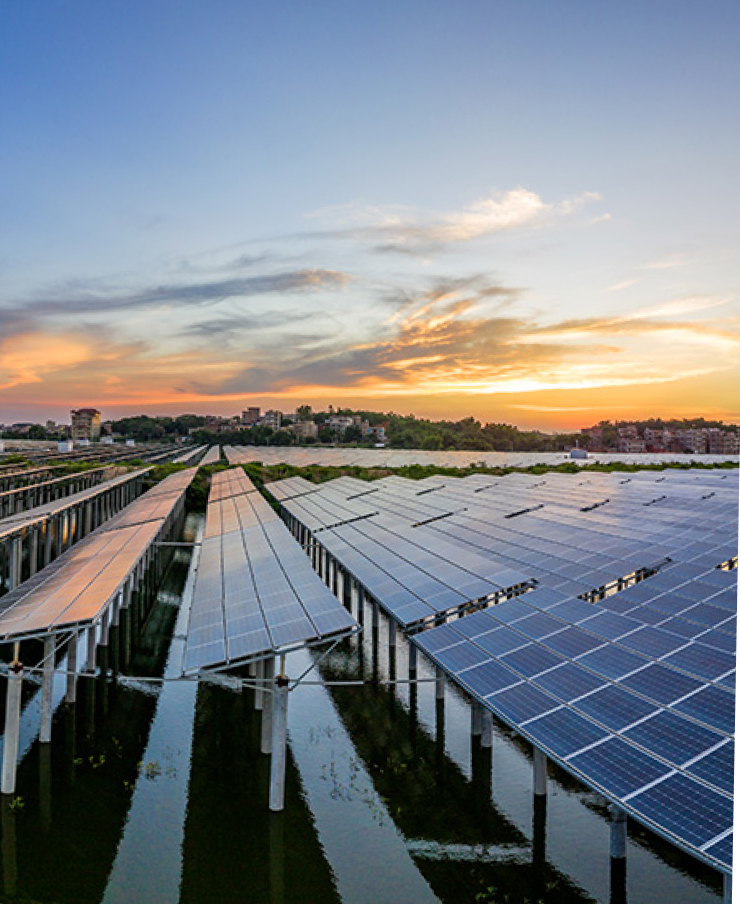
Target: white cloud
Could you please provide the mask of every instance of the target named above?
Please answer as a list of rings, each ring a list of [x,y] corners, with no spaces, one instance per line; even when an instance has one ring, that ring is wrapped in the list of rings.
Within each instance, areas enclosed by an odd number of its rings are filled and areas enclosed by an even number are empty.
[[[611,292],[615,291],[619,291],[634,285],[640,281],[639,278],[634,278],[614,285],[608,288],[607,291]]]
[[[628,315],[623,319],[646,319],[654,317],[673,316],[678,316],[706,310],[726,304],[731,300],[727,298],[718,299],[702,296],[694,296],[686,298],[670,300],[649,308],[643,308]]]
[[[571,215],[585,205],[602,199],[596,192],[585,192],[578,196],[558,203],[548,203],[535,192],[521,187],[502,193],[494,193],[478,200],[459,210],[444,212],[421,211],[406,207],[366,207],[351,205],[323,209],[312,214],[312,218],[333,219],[337,226],[322,234],[332,237],[372,242],[377,250],[403,252],[418,254],[436,246],[468,242],[484,237],[516,230],[539,227],[549,220]]]
[[[672,254],[657,260],[642,265],[640,269],[645,270],[659,270],[679,268],[694,262],[692,258],[688,258],[683,254]]]

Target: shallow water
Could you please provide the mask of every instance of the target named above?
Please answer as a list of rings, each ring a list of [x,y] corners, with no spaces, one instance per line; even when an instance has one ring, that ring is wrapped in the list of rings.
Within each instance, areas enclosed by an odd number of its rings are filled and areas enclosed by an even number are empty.
[[[52,745],[37,744],[38,689],[26,691],[17,795],[0,808],[0,887],[6,901],[64,904],[149,904],[234,902],[384,904],[427,902],[498,904],[570,904],[610,900],[609,828],[604,802],[563,773],[551,768],[546,809],[533,808],[530,749],[501,724],[495,724],[493,749],[484,751],[470,736],[470,710],[463,695],[448,685],[443,709],[436,704],[431,670],[420,660],[419,686],[387,684],[388,676],[407,676],[406,649],[401,639],[394,659],[389,654],[385,624],[378,635],[347,641],[325,655],[305,651],[288,657],[288,672],[294,677],[315,666],[290,698],[286,807],[283,814],[268,813],[269,758],[259,752],[260,713],[254,709],[253,692],[224,684],[168,680],[163,683],[81,679],[77,707],[62,705],[59,683]],[[630,904],[701,904],[721,899],[719,876],[646,832],[632,826],[628,846],[626,897]],[[175,677],[179,674],[188,566],[186,554],[179,553],[144,627],[137,652],[125,669],[125,675]],[[358,688],[325,684],[362,677],[369,681]],[[190,518],[187,529],[194,534],[199,520]]]

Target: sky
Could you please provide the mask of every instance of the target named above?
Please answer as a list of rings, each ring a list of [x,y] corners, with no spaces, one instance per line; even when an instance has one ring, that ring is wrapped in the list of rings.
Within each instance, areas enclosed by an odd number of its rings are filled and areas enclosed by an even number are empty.
[[[0,23],[0,422],[67,420],[70,407],[98,407],[108,419],[132,414],[237,413],[249,405],[290,411],[304,403],[510,423],[550,430],[585,426],[606,418],[705,416],[740,423],[740,366],[738,116],[740,6],[735,1],[629,0],[617,4],[599,0],[313,0],[309,3],[242,0],[72,0],[2,4]]]

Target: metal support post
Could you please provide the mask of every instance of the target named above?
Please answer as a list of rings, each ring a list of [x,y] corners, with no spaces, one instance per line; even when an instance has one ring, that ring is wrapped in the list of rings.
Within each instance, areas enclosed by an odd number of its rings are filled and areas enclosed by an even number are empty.
[[[281,664],[281,674],[276,677],[272,725],[272,755],[270,781],[269,807],[271,811],[276,812],[282,811],[284,807],[286,762],[287,758],[287,709],[288,703],[289,681],[284,672],[284,666]]]
[[[471,703],[471,734],[475,737],[480,737],[482,730],[482,707],[477,701],[473,700]]]
[[[264,692],[262,682],[264,675],[264,660],[258,660],[255,665],[255,670],[256,686],[254,699],[255,710],[263,710]]]
[[[537,796],[545,796],[547,793],[547,757],[540,749],[534,748],[533,768],[534,776],[534,794]]]
[[[610,805],[609,809],[610,817],[610,855],[612,859],[622,859],[626,857],[627,825],[627,816],[625,812],[614,805]]]
[[[435,670],[435,694],[436,700],[444,701],[445,697],[445,679],[443,671],[437,667]]]
[[[275,665],[274,658],[268,658],[264,663],[265,695],[264,703],[262,709],[261,744],[261,752],[265,754],[271,754],[273,713],[274,705],[274,693],[270,692],[274,690],[274,683]]]
[[[39,529],[34,527],[31,531],[29,546],[29,576],[33,576],[37,572],[38,568],[39,540]]]
[[[85,671],[92,673],[94,673],[96,669],[96,626],[93,624],[89,626],[87,633],[87,651]]]
[[[338,599],[342,604],[344,603],[345,589],[345,576],[344,572],[337,563],[336,578],[336,595]]]
[[[9,585],[11,590],[17,588],[21,582],[22,568],[22,537],[15,537],[10,544]]]
[[[1,794],[11,794],[15,793],[19,734],[23,665],[15,658],[8,671],[4,740]]]
[[[418,660],[417,649],[415,645],[409,643],[408,650],[408,659],[409,677],[411,681],[416,678],[418,666]]]
[[[627,817],[625,812],[615,805],[609,805],[610,821],[610,904],[626,904],[627,898],[626,863]]]
[[[481,739],[481,746],[485,748],[491,748],[493,743],[493,716],[490,710],[486,708],[482,708],[481,718],[482,722]]]
[[[78,633],[75,631],[69,641],[67,647],[67,674],[65,702],[72,704],[76,702],[76,689],[77,671],[78,649]]]
[[[109,609],[105,609],[101,617],[99,646],[107,646],[109,639],[109,631],[110,613]]]
[[[49,743],[51,739],[54,670],[55,663],[54,659],[56,646],[53,635],[44,639],[44,658],[42,674],[41,707],[41,715],[39,739],[39,743]]]
[[[120,611],[123,604],[124,591],[122,588],[117,595],[112,605],[112,609],[111,622],[112,626],[117,627],[120,622]]]

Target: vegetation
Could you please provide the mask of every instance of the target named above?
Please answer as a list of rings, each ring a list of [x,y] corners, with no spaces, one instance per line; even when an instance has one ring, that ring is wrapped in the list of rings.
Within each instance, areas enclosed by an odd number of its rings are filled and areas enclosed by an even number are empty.
[[[537,431],[523,431],[515,426],[504,424],[483,424],[471,416],[457,421],[436,421],[405,415],[358,410],[330,408],[329,412],[312,412],[310,406],[301,406],[297,412],[299,420],[313,419],[318,428],[318,442],[327,444],[339,441],[345,444],[374,446],[378,440],[375,435],[364,437],[359,427],[350,425],[340,436],[328,427],[327,422],[332,415],[358,416],[372,427],[385,426],[386,444],[393,448],[408,448],[436,451],[459,450],[498,451],[560,451],[572,447],[580,434],[548,434]],[[204,427],[194,432],[192,438],[197,444],[258,445],[284,445],[297,444],[299,440],[286,430],[274,431],[270,427],[259,425],[249,427],[236,425],[229,429],[220,428],[218,432]],[[299,441],[306,444],[315,442],[313,437]]]
[[[175,439],[179,436],[188,436],[191,430],[203,427],[208,422],[208,417],[191,414],[185,414],[175,417],[152,417],[145,415],[140,415],[111,422],[112,432],[118,434],[127,439],[133,439],[139,442],[158,440]]]

